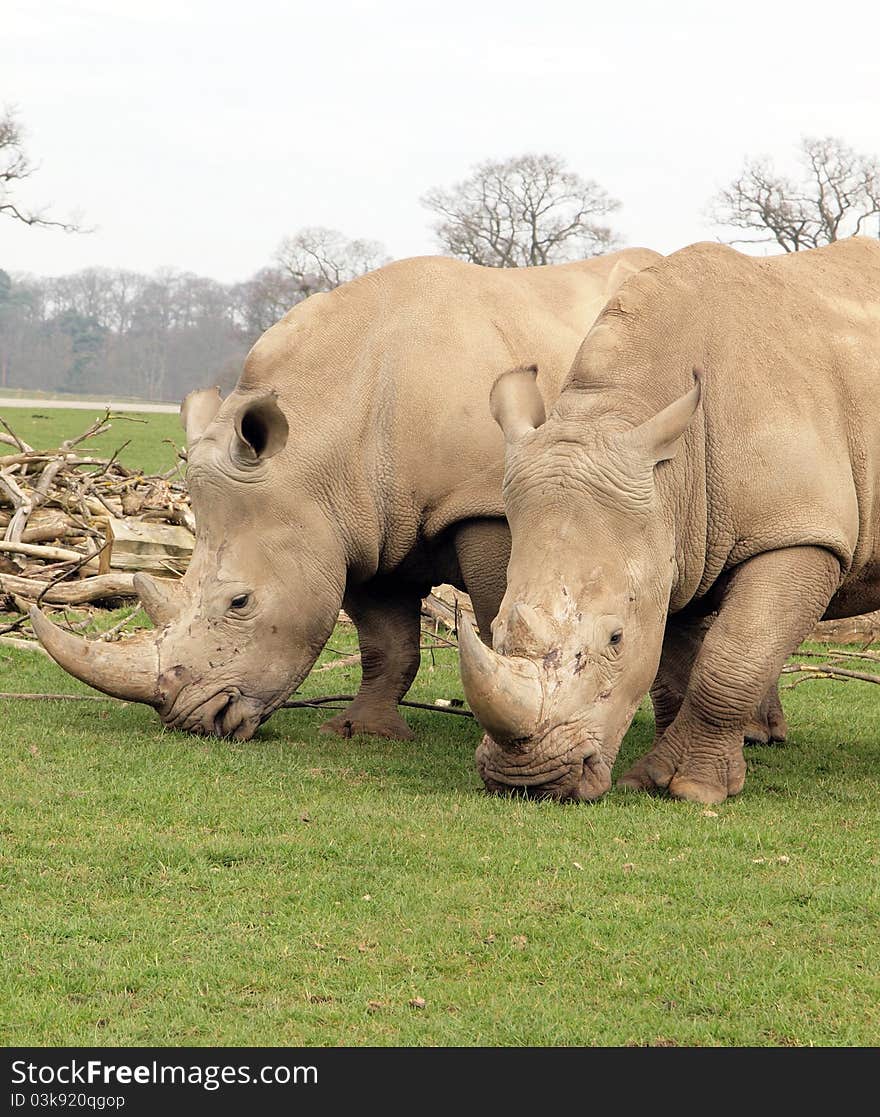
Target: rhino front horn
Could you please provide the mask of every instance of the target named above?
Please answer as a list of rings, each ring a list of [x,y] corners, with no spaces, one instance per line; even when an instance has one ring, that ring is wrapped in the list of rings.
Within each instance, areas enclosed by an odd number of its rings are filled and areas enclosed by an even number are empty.
[[[74,635],[58,627],[43,614],[39,608],[33,606],[30,610],[30,619],[34,631],[43,646],[56,662],[70,674],[98,690],[117,698],[158,706],[161,700],[158,683],[159,671],[158,648],[153,634],[149,632],[119,643],[110,643],[100,640],[88,640]]]
[[[511,744],[534,736],[542,718],[543,688],[537,665],[526,658],[501,656],[482,642],[468,619],[463,616],[459,628],[460,669],[465,695],[471,709],[488,735],[499,745]]]

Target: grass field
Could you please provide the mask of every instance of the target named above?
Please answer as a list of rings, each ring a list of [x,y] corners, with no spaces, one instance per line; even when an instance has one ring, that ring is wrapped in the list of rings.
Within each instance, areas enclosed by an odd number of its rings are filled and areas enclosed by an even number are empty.
[[[152,711],[135,705],[2,700],[0,761],[4,791],[0,819],[0,1042],[9,1045],[507,1045],[874,1046],[880,1038],[880,865],[878,801],[880,691],[866,683],[812,682],[783,693],[792,732],[787,746],[747,749],[749,773],[744,794],[714,809],[614,791],[595,805],[564,805],[484,796],[472,759],[479,732],[470,719],[406,710],[419,739],[413,743],[329,738],[318,733],[319,711],[280,711],[246,744],[198,739],[164,731]],[[88,693],[86,689],[36,653],[0,648],[3,691]],[[454,650],[427,651],[411,697],[427,701],[461,694]],[[308,695],[355,691],[358,668],[314,671],[301,690]],[[653,726],[645,705],[624,741],[618,772],[648,746]],[[355,649],[354,631],[340,625],[320,660],[323,664]]]
[[[132,468],[141,468],[148,474],[164,472],[176,464],[177,456],[175,447],[184,444],[184,433],[177,415],[160,413],[141,414],[117,412],[111,422],[111,430],[97,438],[90,439],[79,447],[81,453],[107,457],[126,442],[131,443],[119,454],[119,461]],[[55,449],[64,440],[82,434],[93,421],[105,413],[104,405],[97,404],[94,410],[40,409],[11,406],[5,399],[0,399],[0,415],[21,439],[36,449]]]

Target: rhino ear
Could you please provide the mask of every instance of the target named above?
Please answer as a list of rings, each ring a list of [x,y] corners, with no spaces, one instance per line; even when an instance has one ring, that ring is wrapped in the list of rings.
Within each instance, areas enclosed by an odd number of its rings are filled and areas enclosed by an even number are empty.
[[[197,390],[189,393],[184,399],[180,408],[180,421],[186,432],[187,447],[192,447],[213,420],[222,403],[219,387],[210,388]]]
[[[490,409],[493,417],[503,431],[506,441],[512,442],[542,425],[546,419],[544,402],[536,381],[538,370],[536,365],[511,369],[497,378],[490,393]]]
[[[675,456],[682,438],[700,403],[702,391],[702,371],[694,367],[693,373],[695,381],[694,388],[643,423],[629,431],[623,437],[623,441],[644,458],[654,463],[670,459]]]
[[[244,404],[235,418],[234,456],[243,464],[253,465],[268,459],[278,453],[286,444],[289,432],[289,425],[277,402],[276,393],[270,393]]]

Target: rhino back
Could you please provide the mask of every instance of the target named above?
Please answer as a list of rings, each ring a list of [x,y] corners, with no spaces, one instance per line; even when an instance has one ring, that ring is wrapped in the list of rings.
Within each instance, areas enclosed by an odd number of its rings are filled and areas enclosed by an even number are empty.
[[[874,403],[880,383],[880,243],[854,237],[819,250],[758,259],[716,244],[698,244],[665,258],[628,281],[611,300],[582,346],[563,394],[591,392],[623,400],[633,421],[639,422],[691,387],[693,366],[704,369],[702,408],[688,436],[685,460],[665,464],[658,473],[658,483],[674,491],[671,499],[676,508],[706,507],[700,530],[687,533],[689,547],[705,547],[702,587],[710,586],[721,570],[765,550],[801,544],[825,545],[853,570],[872,560],[880,518],[880,429]]]
[[[301,486],[331,509],[333,516],[376,555],[377,569],[394,569],[420,539],[432,539],[452,523],[473,516],[504,516],[501,495],[503,440],[488,411],[488,393],[495,378],[513,364],[538,363],[541,386],[548,400],[554,399],[582,339],[614,289],[630,275],[661,257],[647,249],[631,249],[576,263],[521,269],[485,268],[442,257],[419,257],[390,264],[326,294],[315,295],[296,307],[254,345],[236,389],[239,397],[272,390],[288,420],[292,436],[271,466],[278,485],[294,494]]]

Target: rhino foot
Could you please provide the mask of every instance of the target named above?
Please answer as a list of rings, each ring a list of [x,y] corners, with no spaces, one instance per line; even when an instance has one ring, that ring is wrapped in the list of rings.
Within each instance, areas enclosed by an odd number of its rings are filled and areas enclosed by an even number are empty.
[[[744,729],[745,744],[760,745],[785,742],[788,734],[788,726],[778,694],[778,685],[774,685],[770,689],[759,707]]]
[[[752,721],[745,726],[744,733],[744,743],[750,745],[766,745],[770,743],[771,739],[767,726],[758,721]]]
[[[774,714],[765,720],[757,717],[752,719],[746,726],[744,732],[744,739],[746,744],[755,745],[762,745],[782,743],[786,741],[788,733],[788,727],[786,719],[780,712],[779,716]]]
[[[716,748],[697,752],[675,750],[661,739],[652,750],[633,765],[617,782],[618,786],[631,790],[657,793],[664,792],[674,798],[708,805],[717,804],[742,791],[745,779],[745,764],[740,746],[734,749]]]
[[[391,710],[380,710],[358,707],[354,704],[321,725],[320,732],[348,738],[361,734],[401,740],[415,740],[415,734],[395,709]]]

